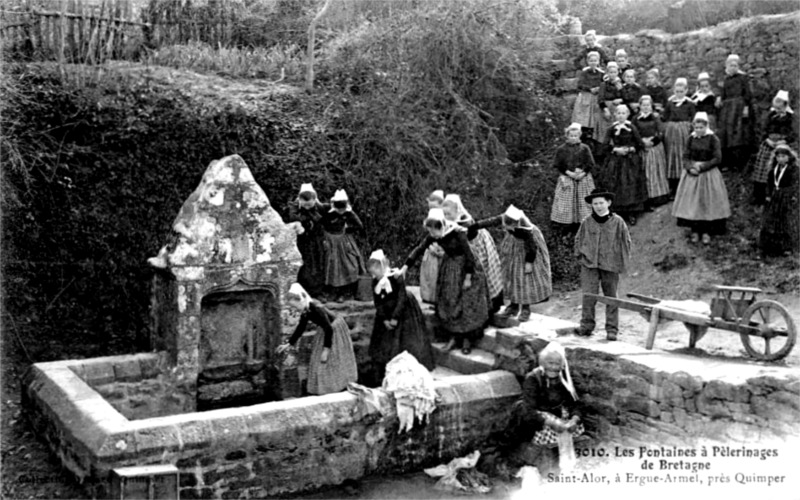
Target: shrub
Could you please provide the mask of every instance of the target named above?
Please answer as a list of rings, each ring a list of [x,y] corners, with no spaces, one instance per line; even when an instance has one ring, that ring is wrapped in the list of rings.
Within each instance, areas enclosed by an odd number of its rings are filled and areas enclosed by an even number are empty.
[[[381,246],[398,262],[420,238],[425,196],[436,187],[461,194],[475,217],[494,215],[511,202],[526,210],[545,232],[555,175],[548,158],[566,119],[562,101],[546,93],[553,82],[535,52],[544,47],[536,37],[548,31],[547,21],[520,3],[495,5],[483,0],[446,9],[430,6],[352,29],[322,49],[319,92],[312,94],[278,94],[254,104],[231,88],[215,95],[190,75],[178,80],[157,71],[117,71],[113,64],[94,69],[30,65],[8,68],[16,97],[0,125],[28,162],[8,179],[21,196],[18,207],[3,212],[4,273],[12,278],[3,283],[8,310],[24,314],[44,339],[82,338],[94,347],[82,355],[131,351],[146,344],[150,273],[144,262],[165,243],[173,218],[211,160],[236,152],[244,158],[276,207],[281,212],[302,182],[313,182],[324,198],[345,187],[368,229],[360,244],[364,253]],[[190,63],[205,71],[246,73],[244,64],[227,66],[205,46],[196,44],[155,53],[153,57],[179,62],[195,53],[209,58]],[[555,276],[569,276],[571,263],[551,240]],[[226,54],[275,54],[271,51],[231,51]],[[63,350],[51,350],[50,356],[69,354]]]
[[[547,93],[552,87],[551,77],[538,53],[545,48],[541,36],[550,32],[547,18],[524,2],[497,5],[490,2],[476,1],[464,3],[440,2],[423,9],[399,12],[396,16],[360,26],[340,36],[323,49],[323,57],[318,72],[318,84],[329,91],[344,94],[330,104],[330,127],[347,145],[337,182],[357,195],[367,219],[379,222],[368,227],[368,240],[401,257],[413,242],[411,238],[398,238],[397,233],[419,236],[425,196],[435,188],[460,194],[475,216],[491,216],[513,201],[532,213],[539,201],[531,197],[535,185],[551,185],[548,170],[526,169],[526,178],[516,178],[514,164],[532,160],[545,161],[565,119],[563,102]]]

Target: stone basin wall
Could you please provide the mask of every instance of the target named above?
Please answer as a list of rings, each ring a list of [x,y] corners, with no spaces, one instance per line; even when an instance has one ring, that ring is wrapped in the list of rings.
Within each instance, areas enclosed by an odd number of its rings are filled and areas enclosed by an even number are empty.
[[[36,433],[46,441],[65,467],[79,479],[92,497],[107,498],[110,470],[131,465],[174,464],[180,469],[181,498],[262,498],[318,488],[375,473],[401,473],[435,465],[481,448],[508,427],[512,403],[520,397],[520,386],[512,373],[502,371],[450,377],[435,382],[439,400],[428,422],[398,436],[399,421],[392,396],[377,389],[379,409],[371,411],[354,395],[347,392],[234,408],[134,420],[127,419],[89,385],[102,386],[112,382],[115,367],[149,366],[155,371],[167,354],[135,355],[34,364],[26,374],[22,399]]]
[[[606,351],[584,346],[568,347],[568,355],[577,389],[582,395],[590,423],[597,434],[613,442],[637,445],[660,444],[693,444],[703,440],[740,443],[797,442],[800,437],[800,374],[796,369],[753,363],[702,358],[642,350],[633,346],[613,347]]]

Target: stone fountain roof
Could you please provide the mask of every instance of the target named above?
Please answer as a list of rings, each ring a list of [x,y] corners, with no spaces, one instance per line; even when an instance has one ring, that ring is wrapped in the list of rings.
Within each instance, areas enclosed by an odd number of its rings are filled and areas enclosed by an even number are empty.
[[[211,162],[205,172],[199,185],[183,205],[173,224],[174,240],[163,247],[157,256],[147,260],[153,267],[165,269],[170,268],[176,273],[187,272],[175,268],[213,266],[244,266],[283,261],[299,262],[301,258],[296,246],[296,234],[303,229],[297,224],[285,224],[280,216],[272,207],[266,194],[256,182],[248,166],[239,155],[232,155]]]

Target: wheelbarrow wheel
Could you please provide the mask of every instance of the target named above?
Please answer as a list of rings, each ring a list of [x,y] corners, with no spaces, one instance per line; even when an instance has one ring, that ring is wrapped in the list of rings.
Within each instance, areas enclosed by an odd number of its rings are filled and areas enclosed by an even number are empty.
[[[740,332],[740,337],[745,349],[749,355],[760,360],[773,361],[786,357],[792,350],[796,342],[796,329],[793,321],[787,309],[781,303],[771,300],[761,300],[751,305],[743,314],[740,321],[740,325],[758,328],[760,336]]]

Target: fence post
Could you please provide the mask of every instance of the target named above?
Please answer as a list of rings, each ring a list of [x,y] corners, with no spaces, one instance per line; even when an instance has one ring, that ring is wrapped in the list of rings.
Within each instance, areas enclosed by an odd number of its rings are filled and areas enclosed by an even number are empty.
[[[66,39],[67,29],[67,2],[62,0],[62,6],[60,18],[60,23],[58,47],[58,59],[59,67],[63,67],[64,61],[64,55]]]

